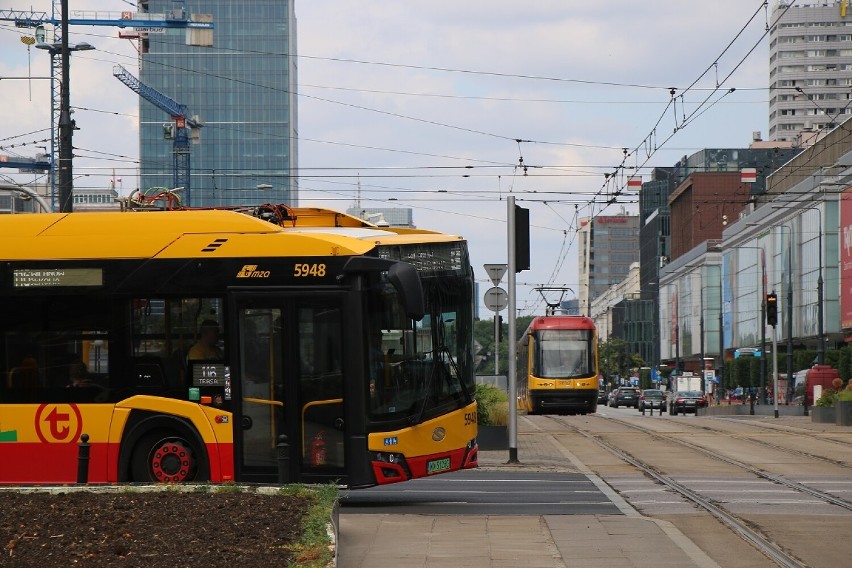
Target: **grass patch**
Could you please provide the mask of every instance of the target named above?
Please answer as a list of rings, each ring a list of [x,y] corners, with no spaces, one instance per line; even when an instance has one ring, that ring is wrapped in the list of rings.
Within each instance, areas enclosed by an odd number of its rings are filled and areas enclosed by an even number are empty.
[[[331,565],[333,558],[332,540],[329,534],[329,527],[334,509],[338,499],[338,487],[331,484],[326,485],[306,486],[293,484],[281,488],[279,492],[284,495],[308,496],[314,501],[302,521],[302,537],[292,548],[295,558],[291,566],[309,568],[325,568]]]
[[[234,482],[227,482],[215,486],[214,493],[240,493],[244,491],[244,488]]]

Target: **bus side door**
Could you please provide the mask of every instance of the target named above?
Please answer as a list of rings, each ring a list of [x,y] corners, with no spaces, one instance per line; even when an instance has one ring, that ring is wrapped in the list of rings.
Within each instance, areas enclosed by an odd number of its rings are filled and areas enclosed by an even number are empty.
[[[345,476],[343,401],[343,341],[341,301],[334,296],[305,294],[293,295],[241,294],[235,298],[234,319],[237,326],[237,347],[235,377],[236,459],[239,478],[248,481],[273,481],[277,479],[279,465],[278,446],[282,434],[287,436],[289,465],[287,480],[294,481],[338,480]]]

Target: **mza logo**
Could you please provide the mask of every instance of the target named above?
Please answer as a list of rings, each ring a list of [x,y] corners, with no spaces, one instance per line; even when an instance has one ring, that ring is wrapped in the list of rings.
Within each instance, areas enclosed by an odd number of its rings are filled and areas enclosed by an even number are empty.
[[[266,270],[258,270],[258,265],[244,265],[240,271],[236,276],[238,278],[269,278],[271,273],[270,271]]]
[[[35,419],[35,429],[40,440],[45,443],[74,443],[78,441],[83,427],[82,415],[76,404],[42,404],[37,408]]]

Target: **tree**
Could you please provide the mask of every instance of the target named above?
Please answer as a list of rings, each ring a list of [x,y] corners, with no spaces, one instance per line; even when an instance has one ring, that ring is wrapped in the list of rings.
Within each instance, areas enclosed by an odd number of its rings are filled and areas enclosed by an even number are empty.
[[[599,367],[600,373],[607,377],[614,375],[627,376],[633,366],[634,361],[632,356],[628,353],[627,344],[625,341],[619,338],[613,338],[608,341],[600,342],[598,350],[599,360]]]
[[[475,373],[481,375],[494,375],[494,361],[495,357],[494,350],[494,318],[474,321],[474,341],[479,350],[475,355],[475,359],[478,363],[475,369]],[[502,329],[502,337],[499,343],[499,372],[502,376],[507,374],[508,366],[508,348],[516,349],[517,342],[526,330],[534,316],[524,316],[516,318],[516,339],[508,341],[508,318],[504,315]]]

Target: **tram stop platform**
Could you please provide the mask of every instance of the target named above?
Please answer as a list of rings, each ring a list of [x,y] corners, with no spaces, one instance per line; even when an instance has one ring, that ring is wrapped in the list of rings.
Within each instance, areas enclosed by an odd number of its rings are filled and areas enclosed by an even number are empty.
[[[480,451],[479,469],[495,471],[531,471],[554,470],[560,462],[569,471],[586,475],[615,506],[620,514],[592,515],[581,514],[525,515],[484,514],[480,515],[348,514],[341,509],[337,549],[337,566],[341,568],[455,567],[556,568],[571,566],[588,568],[605,567],[694,567],[709,568],[720,566],[671,522],[643,516],[573,456],[558,455],[540,436],[523,436],[519,441],[519,455],[524,457],[521,464],[507,464],[508,451]]]

